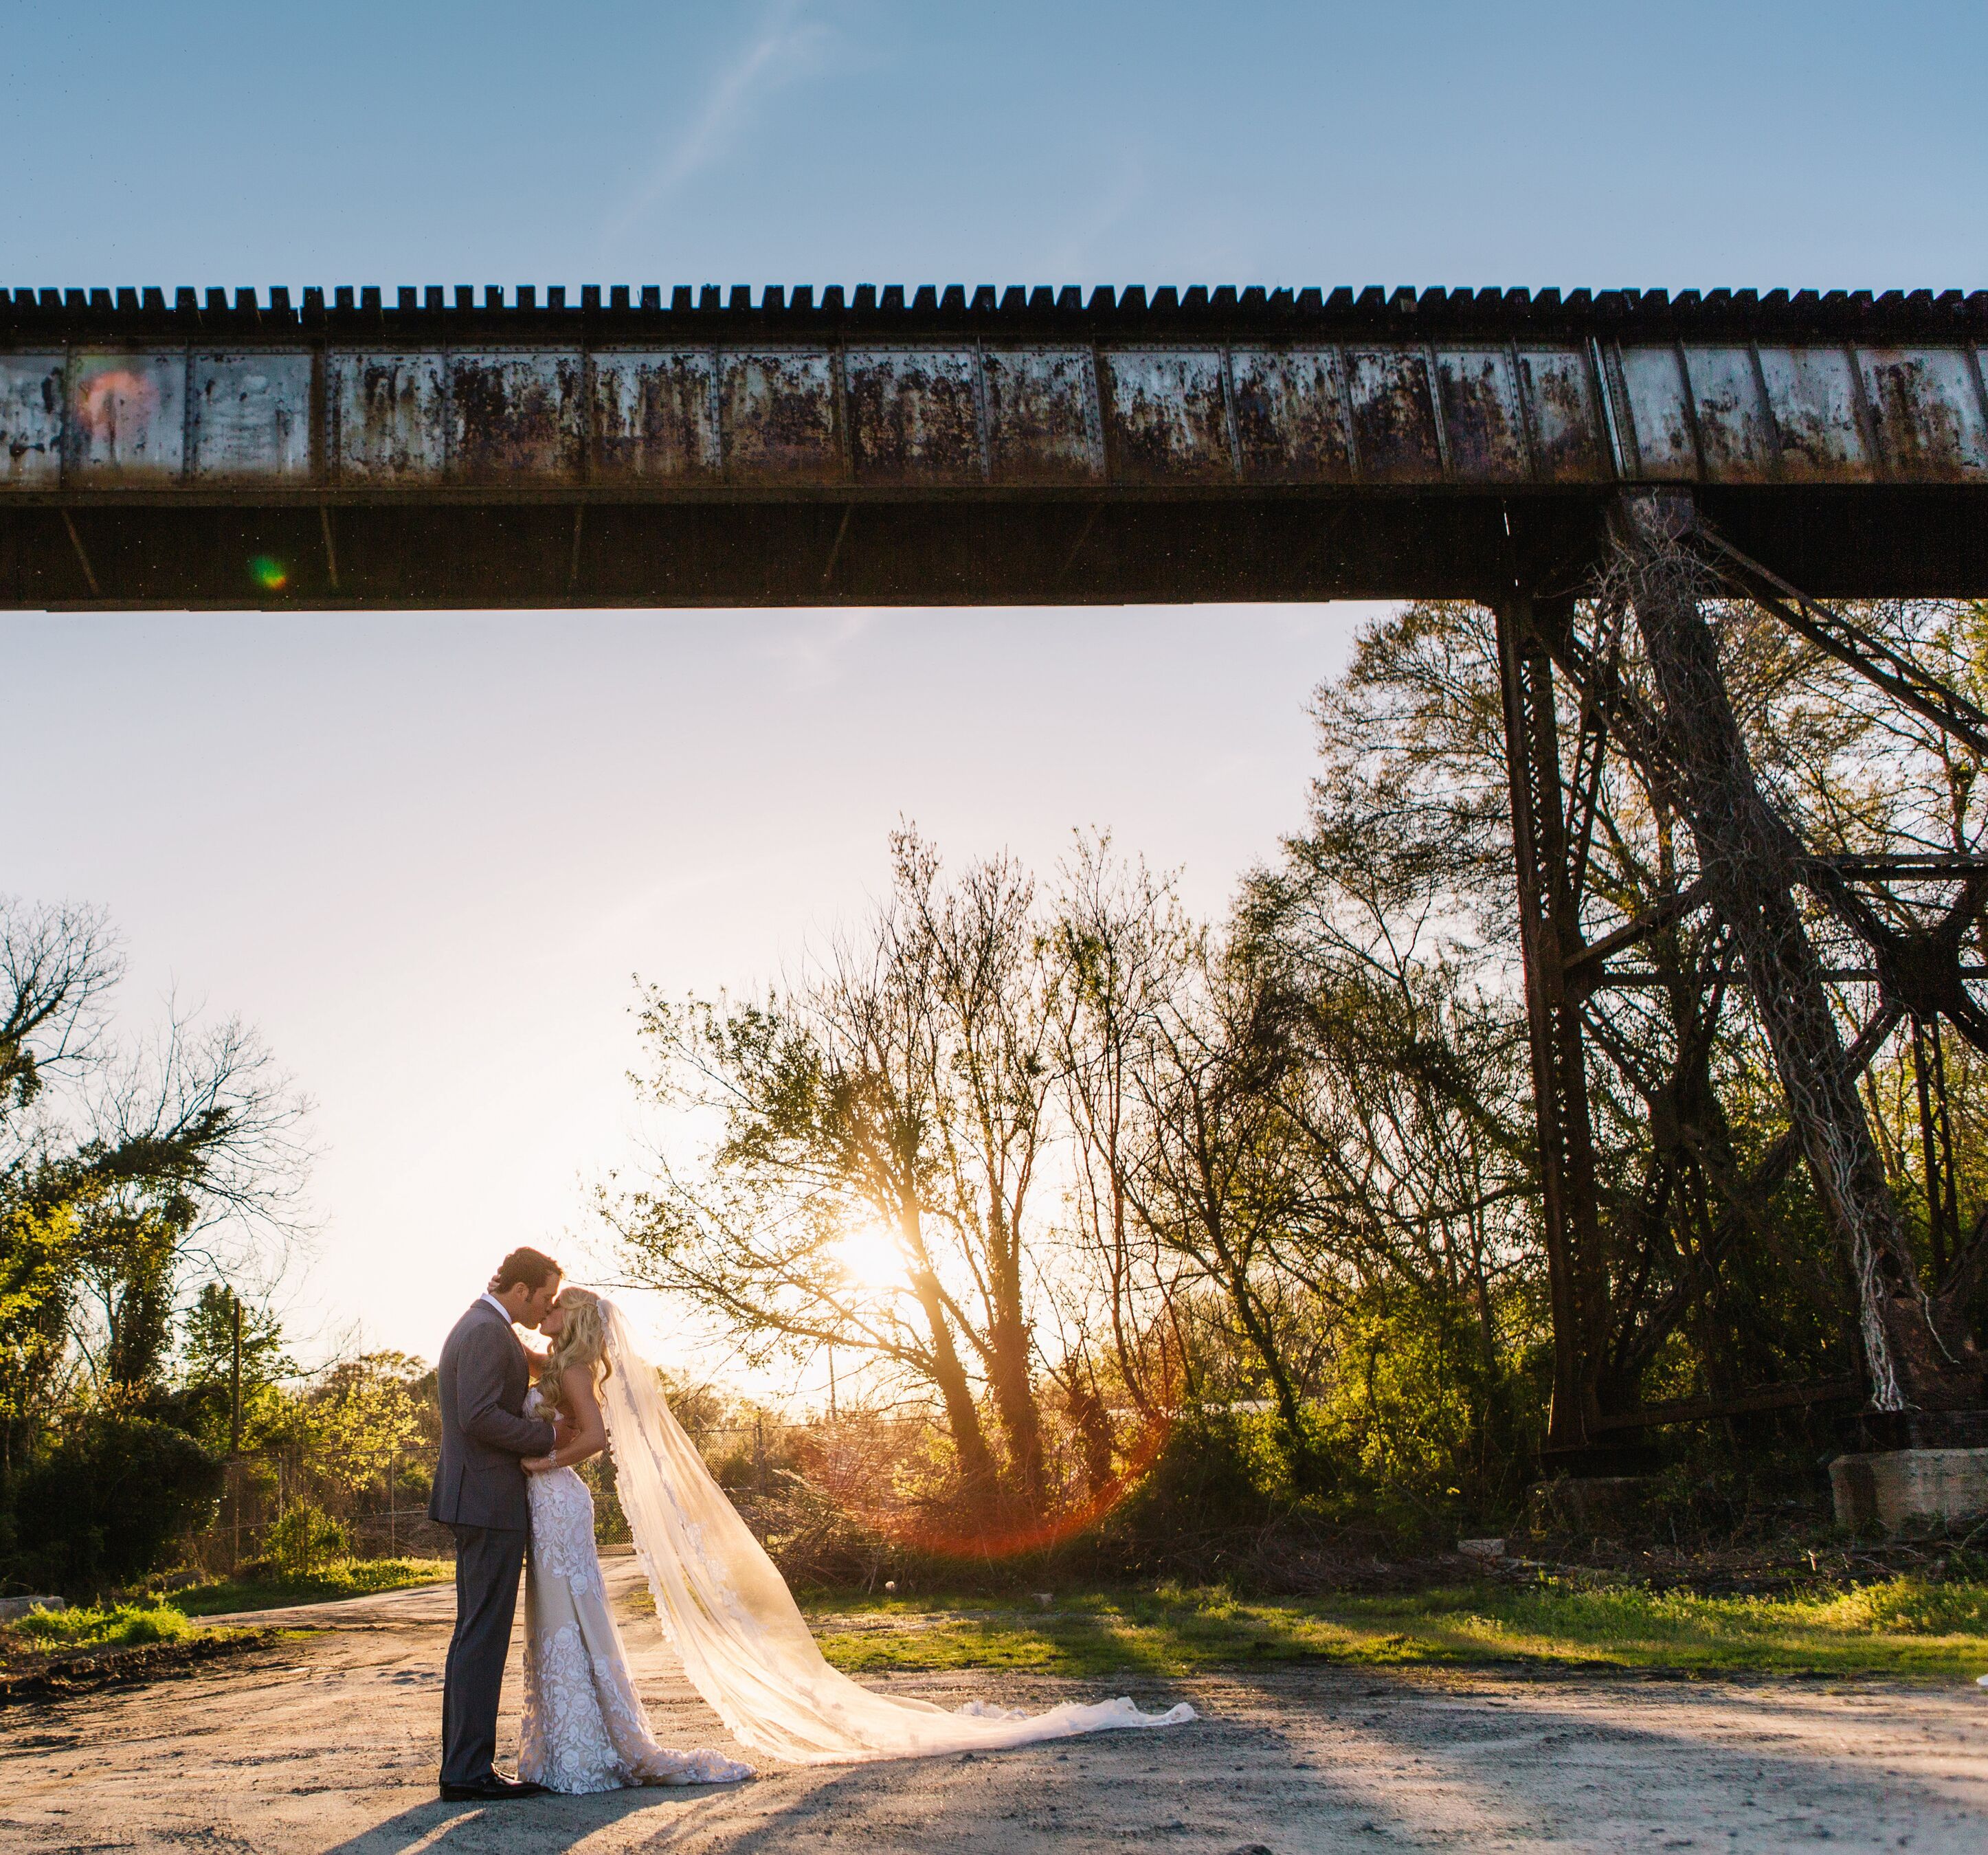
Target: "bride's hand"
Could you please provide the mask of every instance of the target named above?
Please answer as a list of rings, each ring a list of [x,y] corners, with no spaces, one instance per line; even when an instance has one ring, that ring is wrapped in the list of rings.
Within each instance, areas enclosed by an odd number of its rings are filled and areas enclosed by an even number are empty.
[[[528,1474],[546,1471],[556,1466],[551,1455],[544,1456],[522,1458],[521,1466]]]

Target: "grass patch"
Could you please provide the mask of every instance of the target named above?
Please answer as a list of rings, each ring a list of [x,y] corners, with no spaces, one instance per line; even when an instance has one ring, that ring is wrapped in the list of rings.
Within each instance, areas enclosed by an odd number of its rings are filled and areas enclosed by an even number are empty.
[[[251,1629],[199,1627],[176,1603],[159,1601],[83,1607],[58,1612],[36,1611],[0,1627],[0,1707],[59,1700],[113,1686],[130,1686],[185,1674],[198,1667],[254,1652],[269,1645],[277,1633]]]
[[[1968,1677],[1988,1669],[1988,1584],[1898,1578],[1848,1590],[1776,1597],[1712,1597],[1550,1580],[1530,1587],[1486,1586],[1381,1596],[1330,1595],[1315,1599],[1251,1599],[1216,1589],[1058,1594],[1049,1611],[983,1599],[817,1597],[810,1617],[830,1662],[853,1674],[895,1669],[1015,1668],[1081,1678],[1127,1673],[1171,1677],[1209,1669],[1307,1662],[1362,1666],[1454,1665],[1495,1663],[1740,1672]]]
[[[237,1578],[192,1587],[174,1594],[173,1603],[191,1617],[350,1598],[448,1580],[455,1575],[452,1563],[446,1559],[420,1558],[347,1559],[333,1562],[306,1577]]]
[[[174,1604],[161,1603],[32,1611],[7,1627],[25,1644],[45,1651],[78,1647],[124,1648],[179,1641],[190,1634],[194,1627],[187,1614]]]

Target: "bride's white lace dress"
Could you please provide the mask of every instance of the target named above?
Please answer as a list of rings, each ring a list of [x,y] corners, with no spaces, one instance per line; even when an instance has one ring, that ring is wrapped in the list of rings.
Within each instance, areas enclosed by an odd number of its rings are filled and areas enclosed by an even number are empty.
[[[617,1494],[656,1604],[658,1620],[681,1658],[686,1678],[741,1742],[757,1752],[793,1763],[821,1764],[1005,1749],[1104,1729],[1172,1728],[1197,1718],[1185,1702],[1157,1714],[1141,1711],[1129,1698],[1063,1704],[1038,1715],[975,1702],[953,1711],[911,1696],[886,1695],[861,1686],[826,1662],[780,1573],[712,1477],[701,1454],[670,1413],[659,1376],[640,1355],[620,1309],[603,1300],[608,1374],[602,1387],[603,1415],[616,1470]],[[533,1478],[534,1529],[541,1526],[539,1502],[560,1510],[573,1495],[558,1491],[555,1476]],[[532,1599],[527,1601],[535,1642],[542,1628]],[[590,1523],[579,1536],[592,1563]],[[624,1688],[617,1640],[610,1660]],[[540,1547],[534,1537],[534,1591]],[[570,1477],[582,1502],[587,1491]]]
[[[532,1474],[527,1478],[532,1527],[526,1605],[525,1697],[519,1769],[521,1776],[562,1793],[593,1792],[638,1785],[681,1785],[736,1782],[752,1775],[752,1768],[706,1748],[682,1752],[661,1745],[654,1737],[628,1672],[622,1641],[609,1604],[595,1543],[592,1496],[585,1482],[570,1468]],[[543,1402],[535,1387],[527,1401],[526,1414],[544,1414]]]

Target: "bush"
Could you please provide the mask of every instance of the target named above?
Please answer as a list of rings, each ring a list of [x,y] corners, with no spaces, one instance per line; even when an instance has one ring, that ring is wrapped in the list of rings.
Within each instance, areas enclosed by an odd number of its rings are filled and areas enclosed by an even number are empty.
[[[1240,1542],[1289,1510],[1293,1492],[1292,1455],[1277,1420],[1270,1413],[1217,1407],[1182,1414],[1151,1468],[1124,1500],[1078,1542],[1078,1555],[1102,1575],[1148,1576],[1160,1572],[1195,1577],[1214,1576],[1235,1556]]]
[[[13,1626],[22,1634],[45,1647],[83,1646],[132,1647],[179,1640],[192,1630],[189,1619],[175,1607],[161,1603],[51,1611],[38,1608]]]
[[[5,1569],[15,1582],[73,1595],[137,1582],[166,1563],[180,1537],[211,1522],[225,1476],[224,1464],[177,1428],[142,1419],[95,1414],[73,1425],[48,1452],[19,1475],[10,1492],[14,1549]]]
[[[313,1503],[303,1501],[291,1506],[270,1528],[266,1536],[264,1559],[280,1576],[293,1579],[307,1578],[332,1563],[349,1555],[350,1539],[346,1528]]]

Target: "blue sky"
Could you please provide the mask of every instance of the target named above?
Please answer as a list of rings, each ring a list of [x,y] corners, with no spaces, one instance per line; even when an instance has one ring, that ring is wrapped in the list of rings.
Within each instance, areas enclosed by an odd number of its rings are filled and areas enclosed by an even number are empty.
[[[1988,283],[1980,79],[1988,59],[1983,5],[1119,5],[774,0],[769,5],[114,5],[15,0],[5,10],[0,285],[957,282],[1976,288]],[[888,829],[911,816],[957,858],[1007,846],[1046,866],[1076,825],[1103,825],[1183,878],[1206,911],[1303,814],[1309,689],[1343,661],[1357,613],[1329,608],[1151,612],[0,617],[8,688],[9,786],[0,888],[107,905],[130,944],[134,1021],[154,1017],[167,994],[252,1018],[319,1103],[318,1258],[292,1287],[299,1330],[432,1351],[448,1318],[509,1243],[539,1238],[578,1249],[586,1183],[629,1155],[630,974],[705,992],[771,974],[880,887]]]
[[[15,283],[811,282],[1094,282],[1973,287],[1986,281],[1980,76],[1988,66],[1988,10],[1976,4],[1418,5],[947,3],[947,0],[771,0],[769,4],[347,3],[339,7],[12,0],[0,100],[9,129],[0,248]]]

